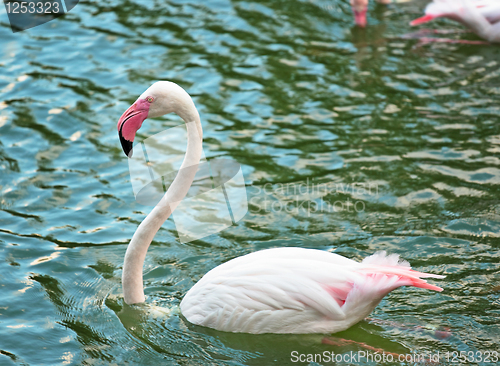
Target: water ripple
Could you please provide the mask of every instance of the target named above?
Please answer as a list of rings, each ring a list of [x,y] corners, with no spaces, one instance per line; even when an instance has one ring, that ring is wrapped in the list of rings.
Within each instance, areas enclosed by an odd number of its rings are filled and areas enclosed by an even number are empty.
[[[5,19],[0,24],[0,91],[0,240],[2,293],[5,304],[0,306],[1,363],[44,365],[175,364],[220,365],[289,364],[292,349],[302,353],[347,352],[345,347],[325,346],[318,335],[299,336],[226,334],[190,325],[180,314],[157,309],[175,309],[186,292],[208,270],[239,255],[270,247],[297,246],[333,251],[358,260],[380,249],[400,254],[417,269],[447,275],[440,294],[404,287],[387,296],[372,315],[376,322],[362,322],[338,336],[397,353],[495,350],[499,341],[498,237],[500,230],[500,129],[498,125],[499,48],[487,45],[425,44],[404,35],[413,31],[407,23],[421,14],[423,3],[415,1],[386,7],[370,3],[368,29],[354,29],[349,2],[337,0],[284,0],[270,1],[210,0],[205,2],[120,0],[84,1],[64,17],[30,30],[13,34]],[[237,225],[202,240],[180,245],[173,220],[167,221],[156,236],[145,262],[145,290],[149,300],[144,306],[130,307],[123,304],[120,282],[124,248],[149,209],[134,201],[127,164],[116,136],[116,120],[147,86],[157,79],[174,80],[189,91],[199,109],[204,127],[204,147],[208,158],[227,156],[241,163],[248,189],[249,213]],[[170,116],[146,122],[137,137],[142,139],[181,123],[178,117]],[[452,21],[432,24],[454,32],[450,38],[477,39]],[[452,336],[441,340],[430,330],[449,326]],[[353,351],[364,350],[359,344],[350,346]]]

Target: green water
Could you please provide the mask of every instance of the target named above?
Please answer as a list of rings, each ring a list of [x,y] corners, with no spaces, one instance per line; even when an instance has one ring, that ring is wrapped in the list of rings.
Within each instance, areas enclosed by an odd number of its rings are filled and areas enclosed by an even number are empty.
[[[491,45],[427,44],[401,36],[412,31],[407,23],[421,14],[426,2],[418,1],[387,7],[370,4],[369,27],[365,30],[354,29],[347,0],[303,0],[245,1],[231,0],[83,1],[67,16],[27,31],[12,34],[4,8],[0,11],[0,352],[0,365],[272,365],[309,364],[291,361],[291,352],[347,354],[367,350],[358,343],[337,346],[322,344],[323,335],[234,335],[190,325],[178,312],[165,317],[155,308],[175,308],[192,285],[207,271],[232,258],[264,248],[295,246],[333,251],[358,261],[380,249],[399,254],[417,269],[448,276],[432,282],[444,288],[442,293],[403,287],[389,294],[371,315],[376,322],[364,321],[334,337],[351,340],[397,354],[499,351],[500,263],[500,48]],[[116,123],[122,112],[154,81],[161,79],[177,82],[192,95],[202,118],[206,156],[231,158],[241,164],[247,186],[249,212],[237,225],[201,240],[180,244],[174,222],[169,219],[158,233],[145,261],[145,306],[124,307],[121,290],[122,259],[129,239],[150,209],[135,202],[127,163],[117,136]],[[144,138],[180,123],[178,116],[146,121],[138,136]],[[312,193],[307,199],[282,187],[336,187]],[[460,24],[440,20],[430,26],[459,31]],[[449,327],[452,335],[442,340],[436,336],[432,327]],[[453,39],[477,40],[473,34],[446,34]],[[329,203],[335,210],[318,209],[320,203]],[[365,360],[338,364],[376,364]]]

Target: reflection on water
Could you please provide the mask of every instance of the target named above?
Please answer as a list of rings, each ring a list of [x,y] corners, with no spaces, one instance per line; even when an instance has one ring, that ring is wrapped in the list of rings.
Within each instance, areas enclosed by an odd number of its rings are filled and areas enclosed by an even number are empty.
[[[0,234],[2,302],[0,306],[0,365],[214,364],[248,365],[291,364],[291,353],[352,352],[367,350],[361,343],[396,354],[456,351],[496,351],[500,338],[497,319],[500,308],[498,263],[500,156],[499,100],[500,94],[499,50],[497,46],[424,43],[403,36],[413,31],[407,24],[422,12],[423,0],[385,7],[371,3],[368,29],[353,29],[349,3],[341,0],[297,0],[263,1],[213,0],[202,2],[183,1],[84,1],[62,19],[13,35],[1,9],[0,110]],[[319,335],[232,335],[190,325],[175,309],[186,292],[204,273],[227,260],[263,248],[297,246],[333,251],[358,260],[380,249],[400,254],[418,270],[447,275],[440,294],[405,287],[390,294],[372,314],[373,322],[363,322],[335,336],[353,342],[328,346]],[[150,209],[135,202],[126,161],[117,138],[116,121],[140,92],[159,78],[178,82],[193,96],[204,125],[204,150],[208,159],[225,157],[241,164],[247,187],[250,212],[235,226],[201,240],[181,245],[172,219],[164,223],[145,259],[146,305],[128,308],[122,302],[120,278],[124,250],[134,231]],[[147,121],[137,136],[141,140],[181,123],[177,116]],[[453,31],[462,30],[459,24],[442,20],[432,25]],[[452,335],[441,339],[425,329],[448,329]],[[476,36],[457,32],[453,37],[474,40]],[[166,316],[155,307],[174,310]],[[282,187],[301,187],[301,191],[286,190]],[[362,192],[360,186],[376,188]]]

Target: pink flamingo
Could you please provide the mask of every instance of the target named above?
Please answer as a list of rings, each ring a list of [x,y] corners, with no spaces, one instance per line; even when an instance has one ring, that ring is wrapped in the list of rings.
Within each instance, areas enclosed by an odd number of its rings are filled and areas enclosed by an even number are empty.
[[[370,0],[350,0],[350,2],[354,16],[355,22],[356,25],[362,27],[366,27],[367,23],[367,17],[366,17],[369,1]],[[398,2],[405,2],[411,0],[377,0],[375,1],[381,4],[388,4]]]
[[[259,251],[233,259],[213,269],[203,276],[187,293],[180,304],[180,310],[189,322],[223,331],[251,333],[330,333],[344,330],[365,318],[389,292],[401,286],[411,286],[438,291],[443,291],[440,287],[428,283],[421,278],[443,278],[444,276],[414,271],[407,262],[400,260],[398,255],[379,252],[366,258],[360,263],[333,253],[318,250],[299,248],[277,248]],[[199,115],[190,96],[179,85],[166,81],[162,81],[152,84],[120,118],[118,124],[119,135],[125,154],[130,155],[135,134],[146,118],[175,112],[185,121],[188,134],[187,151],[179,172],[162,199],[139,226],[127,248],[125,256],[122,277],[124,299],[127,304],[141,303],[145,301],[143,286],[143,265],[147,250],[156,233],[186,194],[194,179],[202,148],[202,128]]]
[[[460,22],[469,28],[480,37],[490,42],[500,42],[500,1],[496,0],[435,0],[427,5],[424,16],[414,20],[410,24],[413,26],[425,23],[440,17],[445,17]]]

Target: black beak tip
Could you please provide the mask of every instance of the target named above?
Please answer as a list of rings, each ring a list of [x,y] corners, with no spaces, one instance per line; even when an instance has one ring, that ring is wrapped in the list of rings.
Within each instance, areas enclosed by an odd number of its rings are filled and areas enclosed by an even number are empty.
[[[126,140],[122,135],[123,134],[119,133],[120,143],[121,141],[122,148],[124,152],[127,157],[132,158],[133,152],[133,142],[131,141]]]

